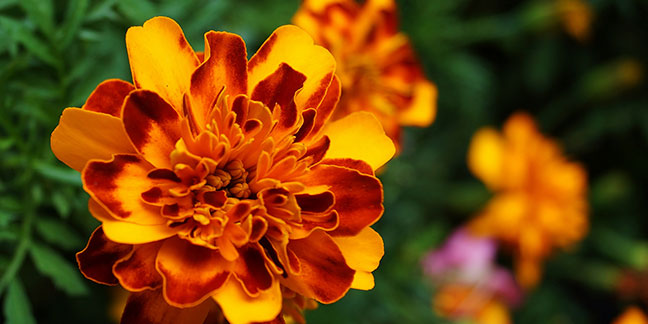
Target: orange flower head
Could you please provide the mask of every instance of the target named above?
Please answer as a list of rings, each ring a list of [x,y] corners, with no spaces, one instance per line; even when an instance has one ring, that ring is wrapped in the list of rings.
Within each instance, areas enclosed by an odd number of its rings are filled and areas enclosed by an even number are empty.
[[[630,306],[618,317],[611,324],[648,324],[648,318],[644,312],[638,307],[634,306]]]
[[[579,41],[583,42],[587,41],[590,35],[590,31],[593,18],[594,15],[591,7],[586,0],[557,0],[556,5],[555,3],[557,13],[565,31],[568,34]]]
[[[496,298],[475,286],[459,284],[451,284],[440,287],[436,292],[432,302],[435,312],[444,317],[455,320],[467,320],[471,323],[484,324],[508,324],[512,323],[508,306],[502,301]]]
[[[341,78],[343,88],[341,100],[333,116],[336,120],[353,112],[362,110],[374,113],[382,123],[388,135],[398,144],[401,126],[428,126],[435,119],[437,91],[435,86],[426,79],[412,47],[407,37],[398,31],[396,6],[393,0],[367,0],[361,4],[354,0],[305,0],[293,18],[293,22],[311,34],[317,43],[329,49],[338,63],[337,75]]]
[[[583,238],[587,231],[586,172],[581,165],[566,160],[557,144],[540,133],[531,117],[523,113],[516,113],[506,122],[502,134],[491,128],[480,129],[474,136],[470,145],[468,156],[468,165],[473,174],[480,178],[495,195],[477,217],[471,223],[470,227],[477,234],[495,237],[514,249],[517,258],[516,269],[518,280],[524,287],[530,288],[538,282],[540,275],[540,263],[549,255],[553,248],[563,248],[569,246]]]
[[[109,79],[98,86],[81,108],[66,108],[51,138],[52,150],[60,160],[82,173],[83,187],[90,196],[89,211],[100,223],[83,251],[77,254],[80,269],[86,277],[102,284],[120,285],[131,292],[121,323],[199,323],[222,315],[231,323],[281,321],[284,298],[292,314],[299,312],[313,300],[329,304],[343,297],[350,288],[372,289],[374,271],[384,252],[381,237],[369,227],[383,215],[383,188],[373,171],[390,159],[396,149],[374,116],[362,111],[335,122],[328,122],[340,95],[340,84],[335,75],[335,60],[327,50],[314,44],[309,35],[295,26],[279,27],[248,62],[244,41],[233,33],[211,31],[205,34],[205,54],[194,52],[176,21],[158,16],[125,33],[133,83]]]

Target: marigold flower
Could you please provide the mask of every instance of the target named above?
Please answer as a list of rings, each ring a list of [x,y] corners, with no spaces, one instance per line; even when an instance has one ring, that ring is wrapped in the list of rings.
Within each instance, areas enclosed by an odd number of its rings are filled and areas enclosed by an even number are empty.
[[[612,324],[648,324],[648,318],[644,312],[639,308],[635,306],[631,306],[626,309],[623,313],[612,322]]]
[[[546,138],[540,133],[531,117],[523,113],[516,113],[505,123],[502,134],[491,128],[483,128],[475,134],[470,145],[468,156],[468,165],[473,174],[480,178],[496,194],[469,226],[476,233],[497,238],[514,249],[516,258],[516,274],[519,282],[526,288],[530,288],[538,282],[540,275],[540,264],[550,253],[554,247],[564,248],[582,239],[587,231],[586,172],[580,164],[567,161],[556,143]]]
[[[437,288],[433,301],[433,306],[437,313],[445,317],[455,319],[471,319],[478,323],[510,323],[509,308],[520,303],[522,294],[509,271],[495,264],[496,243],[492,239],[472,236],[465,228],[461,228],[452,234],[441,247],[428,253],[423,259],[422,264],[424,273]]]
[[[331,303],[343,297],[350,288],[370,290],[374,285],[372,274],[383,254],[382,238],[369,227],[383,215],[383,188],[373,171],[392,157],[395,148],[373,115],[359,112],[332,123],[328,121],[341,92],[333,57],[296,26],[279,27],[248,62],[245,44],[237,34],[211,31],[205,34],[205,55],[195,53],[175,21],[159,16],[127,31],[126,44],[134,83],[111,79],[99,84],[82,108],[66,108],[51,138],[52,150],[60,160],[82,173],[83,186],[90,196],[89,210],[103,224],[94,231],[85,249],[77,254],[80,269],[88,279],[108,285],[118,284],[131,292],[121,323],[189,323],[203,323],[218,307],[229,323],[283,321],[281,314],[284,297],[290,305],[305,305],[297,300]]]
[[[400,126],[414,126],[425,127],[432,123],[435,117],[437,92],[436,87],[426,79],[407,36],[398,31],[396,6],[393,0],[367,0],[361,4],[354,0],[305,0],[293,18],[293,23],[303,28],[312,35],[317,43],[329,49],[336,59],[338,65],[337,74],[342,82],[342,97],[333,118],[338,119],[356,111],[368,111],[374,113],[382,123],[388,135],[398,144],[400,140]]]

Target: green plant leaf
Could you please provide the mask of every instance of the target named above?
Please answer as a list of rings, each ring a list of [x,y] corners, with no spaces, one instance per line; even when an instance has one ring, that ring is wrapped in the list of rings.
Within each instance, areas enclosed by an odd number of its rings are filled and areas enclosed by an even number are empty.
[[[26,13],[30,20],[38,26],[45,35],[51,35],[54,31],[54,16],[52,0],[22,0],[18,2]]]
[[[43,239],[50,243],[58,246],[64,249],[69,250],[79,249],[83,247],[83,241],[78,234],[73,231],[64,223],[53,218],[40,218],[35,222],[35,226],[38,233]]]
[[[82,185],[80,173],[74,170],[55,166],[49,164],[41,161],[37,161],[34,166],[36,171],[43,176],[52,180],[67,184],[78,185],[78,186]]]
[[[59,31],[57,35],[58,40],[57,45],[60,49],[66,48],[74,38],[77,34],[77,32],[83,22],[83,20],[87,11],[89,2],[88,0],[74,0],[69,2],[68,9],[66,14],[66,18],[62,27]]]
[[[43,61],[55,67],[59,67],[61,65],[59,60],[51,53],[53,53],[49,45],[34,35],[32,31],[27,28],[23,23],[16,20],[5,17],[0,17],[0,25],[6,30],[10,37],[22,44],[28,51]]]
[[[18,279],[15,279],[9,284],[7,293],[5,297],[3,307],[5,323],[8,324],[36,324],[36,321],[32,313],[30,302],[21,283]]]
[[[33,262],[40,273],[51,278],[56,286],[63,291],[72,296],[78,296],[87,294],[88,290],[79,273],[70,263],[63,258],[55,251],[45,246],[34,243],[32,243],[30,250]]]

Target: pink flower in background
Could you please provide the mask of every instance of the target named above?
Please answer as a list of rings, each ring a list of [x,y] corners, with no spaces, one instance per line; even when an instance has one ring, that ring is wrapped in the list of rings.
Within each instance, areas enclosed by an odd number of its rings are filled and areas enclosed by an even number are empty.
[[[433,302],[435,308],[441,315],[452,318],[461,317],[471,317],[480,322],[491,322],[484,317],[492,318],[495,306],[499,323],[508,323],[508,313],[505,306],[512,307],[518,305],[522,298],[522,293],[509,270],[498,266],[494,262],[497,246],[492,239],[473,236],[465,228],[460,228],[451,235],[441,247],[428,253],[422,260],[423,273],[437,286],[437,292]]]

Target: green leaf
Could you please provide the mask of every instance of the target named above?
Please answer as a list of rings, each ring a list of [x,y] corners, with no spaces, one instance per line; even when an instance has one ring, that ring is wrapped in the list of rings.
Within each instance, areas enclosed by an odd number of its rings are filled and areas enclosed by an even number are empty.
[[[0,26],[2,26],[12,38],[20,43],[31,53],[43,61],[55,67],[59,67],[61,65],[59,60],[53,55],[51,49],[48,44],[37,37],[23,23],[16,20],[5,17],[0,17]]]
[[[30,302],[21,283],[18,279],[15,279],[9,284],[7,293],[5,298],[3,307],[5,323],[8,324],[36,324],[36,321],[32,313]]]
[[[144,0],[118,0],[118,7],[120,12],[126,16],[129,20],[131,24],[138,25],[142,25],[146,20],[151,18],[155,16],[157,11],[154,5],[150,1]]]
[[[0,10],[1,10],[5,8],[10,7],[18,3],[18,0],[0,0]]]
[[[78,296],[87,294],[88,290],[79,273],[70,263],[63,258],[55,251],[45,246],[32,243],[30,250],[33,262],[40,273],[51,278],[56,286],[71,296]]]
[[[21,0],[19,2],[24,11],[28,14],[27,15],[32,22],[38,25],[42,32],[47,35],[51,35],[54,31],[54,18],[53,5],[51,0]]]
[[[48,242],[67,250],[79,249],[83,247],[83,241],[78,234],[71,230],[65,223],[53,218],[39,218],[37,222],[35,222],[37,233]]]
[[[74,170],[55,166],[49,164],[41,161],[37,161],[34,166],[35,170],[41,175],[49,179],[63,183],[81,186],[82,184],[81,180],[80,173]]]
[[[59,29],[57,36],[58,41],[57,44],[58,48],[62,49],[67,47],[77,34],[77,32],[83,22],[84,17],[87,10],[89,1],[87,0],[74,0],[69,2],[68,8],[65,21],[61,29]]]

